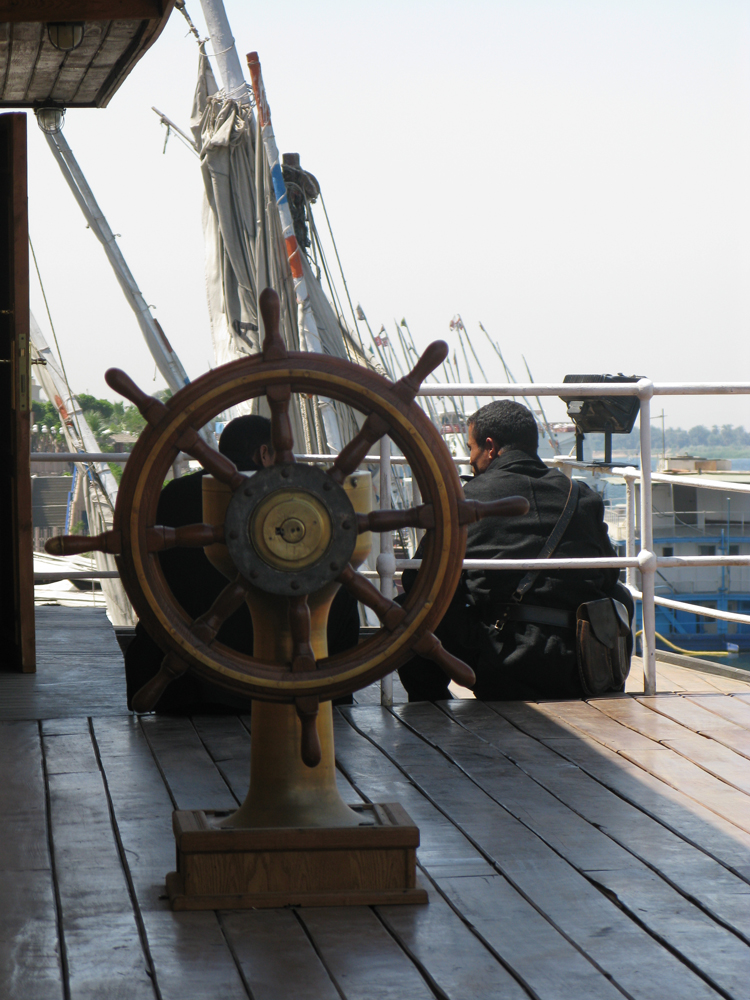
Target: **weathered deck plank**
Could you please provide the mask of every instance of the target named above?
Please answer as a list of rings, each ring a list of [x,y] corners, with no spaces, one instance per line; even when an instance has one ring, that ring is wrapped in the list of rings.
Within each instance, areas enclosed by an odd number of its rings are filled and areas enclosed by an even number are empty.
[[[635,805],[671,830],[702,849],[750,882],[750,834],[706,805],[702,800],[659,778],[610,748],[581,733],[572,737],[561,727],[556,727],[554,718],[541,713],[542,706],[525,703],[493,703],[488,706],[526,733],[533,736],[579,767],[627,801]],[[697,769],[699,777],[705,773]]]
[[[3,985],[3,995],[10,1000],[59,1000],[63,997],[63,973],[55,907],[53,872],[49,855],[42,752],[38,723],[33,722],[3,722],[0,726],[0,846],[0,968],[9,971]]]
[[[680,724],[683,728],[704,736],[726,748],[750,760],[750,730],[722,717],[717,713],[711,711],[685,697],[650,698],[642,697],[637,700],[648,709],[671,719]],[[719,695],[728,701],[732,701],[731,697]]]
[[[153,1000],[154,992],[147,958],[142,947],[136,918],[114,835],[107,800],[90,733],[76,733],[68,735],[44,734],[44,745],[47,758],[50,807],[55,866],[64,934],[70,994],[76,1000],[97,1000],[103,995],[114,1000]],[[102,966],[102,959],[106,954],[106,970]]]
[[[629,728],[673,750],[720,780],[742,792],[750,795],[750,769],[745,758],[728,748],[689,730],[671,719],[666,713],[659,713],[635,699],[627,698],[593,700],[590,705]]]
[[[682,997],[714,997],[715,992],[664,949],[599,891],[591,882],[558,855],[545,842],[501,807],[454,765],[412,733],[407,732],[385,711],[364,706],[346,712],[373,740],[385,749],[425,794],[440,801],[441,810],[476,843],[497,868],[533,905],[589,959],[600,974],[602,996],[608,978],[635,997],[662,997],[668,988]]]
[[[443,703],[442,709],[463,726],[500,750],[536,782],[593,826],[661,875],[687,897],[693,898],[718,921],[729,924],[750,943],[750,886],[699,847],[675,833],[657,820],[551,749],[515,730],[515,736],[508,737],[507,731],[496,726],[497,716],[482,703]]]
[[[750,731],[750,704],[738,698],[720,694],[687,695],[686,700],[717,715],[721,718],[732,722]]]
[[[221,1000],[393,1000],[415,997],[566,1000],[622,998],[745,998],[750,980],[750,760],[750,699],[742,682],[659,664],[659,688],[679,693],[655,699],[623,697],[595,703],[484,704],[472,700],[382,710],[376,686],[356,698],[363,703],[334,714],[340,787],[347,800],[401,801],[421,829],[420,878],[430,894],[430,906],[172,913],[164,896],[164,876],[174,865],[173,808],[232,808],[246,795],[250,752],[249,717],[135,718],[125,711],[123,659],[101,609],[42,608],[40,616],[40,673],[29,677],[1,676],[0,719],[19,718],[29,722],[0,722],[0,997],[46,1000],[110,997]]]
[[[647,867],[644,863],[574,811],[556,795],[542,788],[514,762],[509,761],[496,746],[468,733],[446,715],[429,705],[412,705],[399,708],[396,713],[420,736],[438,748],[483,790],[521,822],[593,884],[614,895],[627,912],[637,915],[640,922],[654,937],[665,941],[676,954],[699,969],[709,982],[733,994],[745,989],[748,969],[748,942],[740,939]]]
[[[143,923],[161,1000],[213,1000],[219,996],[224,1000],[246,1000],[248,995],[215,913],[173,913],[166,902],[164,878],[174,867],[174,839],[171,827],[173,803],[145,736],[137,720],[133,718],[95,720],[94,733],[135,895]]]

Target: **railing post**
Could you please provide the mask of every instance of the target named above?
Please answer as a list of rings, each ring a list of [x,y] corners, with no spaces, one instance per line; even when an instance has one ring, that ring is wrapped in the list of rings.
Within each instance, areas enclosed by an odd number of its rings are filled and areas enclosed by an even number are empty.
[[[391,599],[393,598],[394,577],[396,565],[393,549],[393,537],[391,531],[382,531],[380,535],[380,553],[376,562],[376,567],[379,577],[381,594]],[[386,434],[380,440],[380,469],[379,473],[380,509],[385,511],[391,507],[391,440]],[[391,707],[393,703],[393,675],[389,674],[381,679],[381,705]]]
[[[652,504],[650,402],[655,387],[649,379],[641,379],[638,384],[638,393],[640,404],[641,495],[640,500],[641,528],[641,550],[638,557],[640,565],[642,598],[644,693],[652,696],[656,691],[655,624],[655,606],[654,602],[655,588],[656,556],[653,550],[653,527]]]
[[[410,468],[411,476],[412,506],[419,506],[422,502],[422,497],[420,488],[415,476],[414,469]],[[420,542],[425,533],[425,529],[418,528],[414,530],[417,546]]]
[[[636,522],[635,499],[635,480],[639,475],[637,470],[631,467],[627,467],[623,471],[626,488],[626,557],[631,558],[636,557],[635,544],[635,528]],[[626,582],[633,587],[637,587],[636,572],[635,567],[626,567]]]

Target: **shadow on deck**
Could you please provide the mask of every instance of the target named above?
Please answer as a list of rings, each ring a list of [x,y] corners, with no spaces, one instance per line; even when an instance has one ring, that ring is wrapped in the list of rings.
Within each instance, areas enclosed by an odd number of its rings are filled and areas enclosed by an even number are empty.
[[[173,914],[164,899],[164,874],[174,867],[172,809],[232,809],[246,792],[250,743],[246,717],[135,718],[126,711],[122,660],[113,631],[101,611],[38,607],[39,670],[35,676],[1,675],[0,945],[2,998],[162,1000],[386,1000],[526,998],[745,998],[750,996],[750,683],[660,664],[659,688],[673,691],[648,698],[634,694],[583,702],[481,704],[472,700],[381,708],[372,689],[336,716],[338,777],[347,800],[400,801],[420,827],[419,878],[431,896],[429,907],[310,908]]]

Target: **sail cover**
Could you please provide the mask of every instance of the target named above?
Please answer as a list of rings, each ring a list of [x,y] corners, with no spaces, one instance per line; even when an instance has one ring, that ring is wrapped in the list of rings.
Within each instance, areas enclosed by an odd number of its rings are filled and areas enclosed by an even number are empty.
[[[266,286],[274,287],[281,299],[281,333],[289,350],[301,350],[297,316],[297,305],[268,165],[251,105],[228,97],[219,89],[203,46],[201,45],[198,76],[191,115],[191,129],[199,150],[204,184],[203,224],[205,244],[207,296],[215,363],[220,364],[260,351],[263,337],[262,322],[258,310],[258,295]],[[291,413],[297,451],[303,446],[308,453],[331,453],[352,437],[361,424],[362,417],[343,404],[315,398],[297,397]],[[323,353],[363,364],[368,362],[336,315],[306,259],[303,268]],[[334,408],[339,440],[331,440],[320,414],[325,407]],[[264,412],[265,401],[258,399],[233,410],[231,417],[240,412]]]

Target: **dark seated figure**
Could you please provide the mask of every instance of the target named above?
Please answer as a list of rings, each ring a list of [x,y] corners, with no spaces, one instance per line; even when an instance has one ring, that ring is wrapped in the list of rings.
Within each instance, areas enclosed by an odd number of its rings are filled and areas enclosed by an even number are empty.
[[[451,605],[435,632],[446,648],[473,667],[477,677],[474,693],[480,700],[575,698],[584,696],[576,660],[575,610],[583,603],[611,597],[624,604],[632,621],[633,602],[628,590],[618,583],[619,569],[604,569],[542,570],[517,605],[512,598],[525,572],[472,570],[463,573]],[[562,471],[548,468],[537,456],[538,434],[534,416],[526,407],[507,399],[483,406],[470,418],[468,437],[473,477],[465,486],[466,498],[487,501],[514,495],[526,497],[531,505],[526,515],[508,518],[490,517],[469,526],[466,559],[537,558],[564,510],[570,491],[570,481]],[[573,514],[553,557],[612,557],[615,553],[609,540],[601,497],[582,482]],[[416,656],[398,671],[411,701],[449,699],[446,676],[431,662]],[[404,588],[408,592],[416,573],[404,572]],[[628,657],[633,648],[629,638]]]
[[[175,548],[158,554],[163,573],[176,599],[193,620],[209,609],[229,581],[209,562],[202,548]],[[156,712],[168,714],[249,711],[252,702],[187,672],[168,687],[157,704]],[[229,422],[221,436],[218,449],[233,461],[240,471],[257,470],[272,463],[273,453],[270,444],[270,421],[260,416],[243,416]],[[176,527],[202,522],[202,479],[205,472],[201,471],[172,481],[163,488],[158,502],[156,523]],[[158,671],[165,653],[139,622],[136,633],[125,654],[128,708],[132,708],[132,697]],[[328,634],[329,654],[333,655],[357,645],[359,638],[359,617],[356,599],[342,587],[335,596],[329,617]],[[216,640],[246,655],[253,655],[253,626],[249,608],[244,604],[221,626]]]

